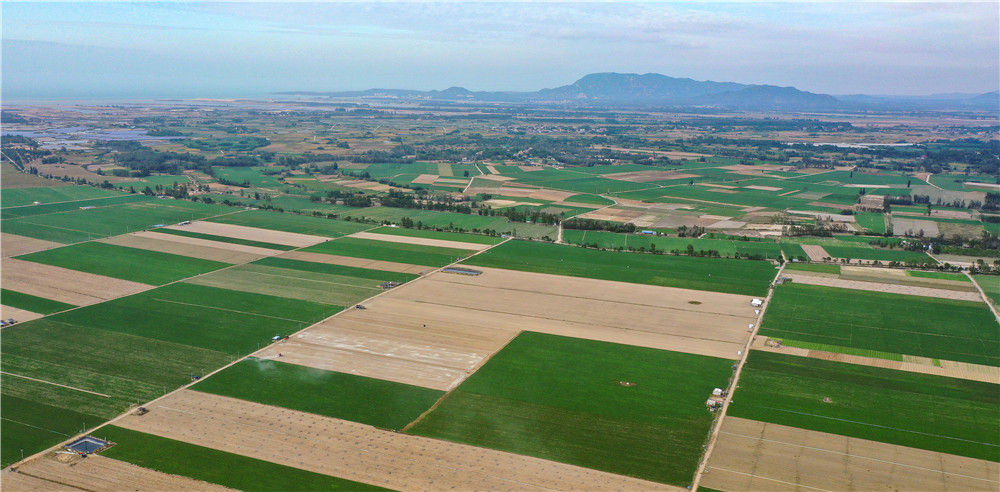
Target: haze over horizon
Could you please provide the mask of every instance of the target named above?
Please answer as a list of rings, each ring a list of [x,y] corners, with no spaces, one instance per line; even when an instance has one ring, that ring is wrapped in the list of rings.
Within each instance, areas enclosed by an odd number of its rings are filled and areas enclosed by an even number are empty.
[[[3,93],[6,100],[170,97],[247,97],[282,91],[332,91],[389,88],[429,90],[460,86],[473,90],[529,91],[566,85],[591,72],[656,73],[699,80],[792,86],[815,93],[922,95],[948,93],[983,93],[1000,89],[1000,3],[930,3],[715,4],[711,3],[645,4],[322,3],[269,4],[201,3],[15,3],[3,2]]]

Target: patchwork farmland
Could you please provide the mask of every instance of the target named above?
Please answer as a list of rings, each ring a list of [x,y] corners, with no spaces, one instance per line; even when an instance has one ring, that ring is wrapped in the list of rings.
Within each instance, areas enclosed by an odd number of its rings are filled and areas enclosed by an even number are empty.
[[[1000,245],[992,145],[981,143],[985,118],[953,114],[945,126],[929,116],[818,114],[790,118],[724,117],[705,107],[697,115],[491,106],[470,111],[465,102],[401,104],[389,97],[371,106],[293,98],[270,100],[266,111],[242,101],[158,102],[137,117],[132,107],[103,106],[90,113],[31,107],[15,132],[49,132],[38,123],[130,125],[174,138],[123,142],[82,139],[78,150],[59,136],[13,138],[5,134],[0,220],[0,476],[4,490],[938,490],[1000,490],[1000,313]]]

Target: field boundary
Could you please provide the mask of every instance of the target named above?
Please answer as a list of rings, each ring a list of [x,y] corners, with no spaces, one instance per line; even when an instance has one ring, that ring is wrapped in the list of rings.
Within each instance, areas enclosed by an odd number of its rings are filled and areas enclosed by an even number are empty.
[[[769,288],[768,294],[764,299],[756,319],[752,332],[748,338],[736,367],[721,409],[718,416],[713,425],[709,440],[691,486],[691,492],[697,491],[711,455],[721,431],[722,423],[725,418],[734,393],[738,385],[739,378],[747,360],[754,341],[759,331],[764,316],[775,291],[775,283],[781,276],[788,262],[784,262],[778,270]]]
[[[991,301],[991,299],[987,296],[985,292],[972,275],[966,271],[965,274],[969,279],[975,287],[979,293],[982,299],[986,304],[997,320],[1000,324],[1000,313]]]
[[[135,407],[131,407],[122,413],[96,426],[73,435],[57,444],[10,464],[9,467],[17,467],[24,463],[41,457],[53,450],[61,448],[67,442],[88,435],[101,428],[119,421],[131,415]],[[273,342],[251,353],[236,358],[232,361],[207,373],[196,381],[192,381],[165,393],[139,406],[147,406],[188,389],[195,384],[211,376],[260,353],[277,343]],[[488,251],[513,239],[509,238],[496,244],[463,258],[436,269],[428,274],[436,272],[457,264],[468,258]],[[315,323],[310,324],[293,333],[289,334],[289,337],[296,335],[314,326],[325,322],[350,310],[346,308]],[[244,265],[244,263],[230,266],[165,284],[162,287],[211,273]],[[358,301],[359,305],[376,297],[392,292],[391,288],[378,293],[368,298]],[[427,275],[422,275],[407,283],[417,282]],[[344,235],[328,240],[333,241],[349,235]],[[371,230],[382,226],[378,225],[366,230]],[[295,251],[305,247],[301,247],[289,251]],[[240,211],[230,213],[240,213]]]
[[[3,371],[0,371],[0,374],[11,376],[34,381],[65,388],[77,391],[96,395],[101,396],[107,398],[111,398],[111,396],[106,394],[101,393],[52,382],[44,380]]]

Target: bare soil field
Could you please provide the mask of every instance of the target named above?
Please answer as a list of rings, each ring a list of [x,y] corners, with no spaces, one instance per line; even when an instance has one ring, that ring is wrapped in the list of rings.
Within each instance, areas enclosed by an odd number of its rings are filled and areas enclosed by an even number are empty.
[[[322,263],[356,267],[387,271],[417,274],[423,274],[435,270],[437,267],[407,264],[394,262],[325,254],[300,251],[288,251],[279,256],[283,258]]]
[[[907,275],[905,270],[898,269],[855,266],[845,266],[841,267],[841,278],[849,280],[870,281],[922,287],[972,292],[976,291],[975,287],[969,282],[945,279],[918,277]]]
[[[936,236],[939,234],[938,223],[933,221],[917,219],[899,216],[893,216],[891,219],[894,233],[901,235],[908,232],[915,234],[922,230],[926,236]]]
[[[2,256],[5,257],[17,256],[62,246],[64,244],[17,235],[5,233],[0,233],[0,249],[2,249]]]
[[[503,208],[520,205],[533,206],[542,206],[544,203],[528,202],[520,202],[512,200],[500,199],[489,199],[491,200],[486,200],[482,203],[489,205],[493,208]]]
[[[944,360],[936,360],[925,357],[904,355],[902,361],[868,357],[794,347],[781,346],[769,341],[768,337],[760,336],[753,341],[753,349],[758,350],[855,364],[876,367],[928,374],[1000,384],[1000,368],[991,366]]]
[[[619,222],[627,222],[636,219],[645,214],[640,211],[618,209],[610,207],[589,212],[578,216],[579,218],[610,221]]]
[[[522,330],[526,330],[729,358],[734,358],[744,344],[755,315],[749,297],[735,295],[496,269],[482,268],[483,274],[475,277],[438,272],[416,282],[404,285],[364,303],[366,309],[351,309],[293,336],[290,340],[257,353],[264,358],[282,354],[282,361],[438,389],[449,390]]]
[[[656,181],[678,179],[689,179],[701,176],[692,174],[675,171],[655,171],[638,171],[619,173],[606,174],[601,177],[618,180],[641,183]]]
[[[542,166],[528,166],[522,165],[517,167],[519,168],[519,169],[526,172],[536,171],[540,171],[544,169]]]
[[[817,261],[822,262],[826,258],[832,256],[824,250],[822,246],[816,245],[800,245],[805,252],[811,261]]]
[[[411,184],[433,184],[440,176],[433,174],[421,174],[416,178],[411,181]]]
[[[132,281],[124,280],[11,258],[3,258],[0,264],[0,280],[5,288],[27,294],[80,306],[92,304],[152,289],[153,286]]]
[[[485,166],[488,171],[493,174],[499,174],[499,171],[492,165],[487,165]]]
[[[969,285],[970,290],[965,291],[891,283],[886,283],[874,281],[854,280],[850,279],[818,275],[814,275],[809,272],[790,271],[786,270],[783,275],[798,283],[852,289],[941,298],[979,302],[983,301],[973,286]]]
[[[785,166],[770,164],[753,165],[737,164],[736,165],[726,166],[720,168],[732,171],[738,174],[763,174],[762,171],[778,171],[795,170],[794,166]]]
[[[696,185],[708,187],[713,188],[731,189],[735,189],[739,188],[737,186],[725,185],[713,183],[696,183]]]
[[[783,189],[783,188],[769,186],[751,185],[750,186],[746,186],[743,188],[749,189],[765,191],[779,191]]]
[[[350,235],[350,237],[373,240],[428,246],[462,249],[479,251],[490,247],[492,245],[464,242],[416,237],[383,234],[368,232],[358,232]]]
[[[86,459],[71,455],[50,453],[17,467],[16,473],[5,469],[2,476],[5,491],[75,490],[106,490],[157,491],[177,490],[194,491],[228,491],[233,489],[181,476],[168,474],[97,455],[90,455]]]
[[[43,317],[44,315],[5,305],[0,305],[0,319],[6,320],[11,318],[18,322],[24,322]]]
[[[730,220],[720,220],[722,221],[712,222],[705,226],[706,227],[712,229],[737,229],[741,228],[746,225],[746,222]]]
[[[476,187],[471,187],[464,192],[467,194],[474,194],[481,193],[522,198],[527,198],[550,201],[561,201],[580,193],[536,188],[526,188],[506,186],[498,188]],[[487,176],[477,176],[481,178]]]
[[[1000,464],[986,461],[860,439],[725,416],[719,437],[700,484],[708,487],[732,491],[799,490],[953,490],[957,491],[996,490],[1000,487]]]
[[[329,238],[304,234],[287,232],[251,227],[220,223],[200,221],[194,221],[186,225],[172,225],[167,228],[221,236],[279,244],[297,247],[304,247],[327,241]]]
[[[116,236],[99,240],[101,242],[123,246],[162,252],[234,264],[250,262],[263,257],[281,253],[281,251],[222,242],[143,231],[136,233]]]
[[[150,405],[150,413],[143,416],[129,416],[115,423],[122,427],[311,471],[400,490],[540,490],[544,489],[577,490],[615,489],[620,490],[681,490],[670,486],[519,455],[377,429],[362,424],[199,392],[184,390]]]

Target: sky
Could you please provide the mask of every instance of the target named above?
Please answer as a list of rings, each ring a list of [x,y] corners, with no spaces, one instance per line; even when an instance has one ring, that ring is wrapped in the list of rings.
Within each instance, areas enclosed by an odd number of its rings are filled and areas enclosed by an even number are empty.
[[[585,74],[597,72],[654,73],[705,80],[774,84],[827,94],[887,94],[982,93],[1000,88],[1000,2],[956,3],[601,3],[473,3],[467,2],[317,3],[93,3],[0,2],[2,18],[2,100],[177,97],[249,97],[290,90],[331,91],[377,88],[440,89],[458,85],[473,90],[534,90],[569,84]]]

